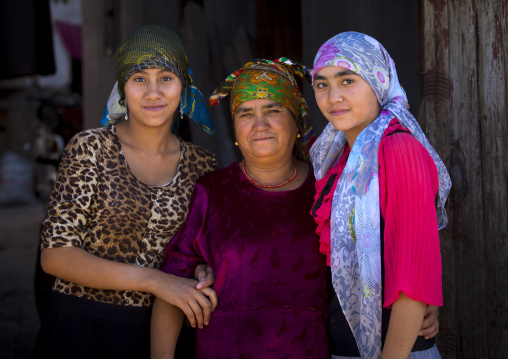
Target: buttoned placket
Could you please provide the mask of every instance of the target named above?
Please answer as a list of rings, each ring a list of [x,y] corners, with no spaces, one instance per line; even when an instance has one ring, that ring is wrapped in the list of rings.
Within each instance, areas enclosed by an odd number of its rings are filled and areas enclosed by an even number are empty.
[[[160,221],[162,214],[160,206],[160,202],[162,195],[162,188],[154,188],[151,192],[151,198],[152,202],[151,211],[151,215],[147,225],[145,236],[143,237],[140,250],[136,257],[136,265],[141,266],[146,266],[146,257],[144,257],[148,248],[148,244],[150,240],[153,240],[153,238],[156,234],[156,226]],[[131,291],[125,291],[124,296],[125,302],[129,303],[129,298],[131,295]],[[140,263],[140,259],[144,259],[143,263]]]

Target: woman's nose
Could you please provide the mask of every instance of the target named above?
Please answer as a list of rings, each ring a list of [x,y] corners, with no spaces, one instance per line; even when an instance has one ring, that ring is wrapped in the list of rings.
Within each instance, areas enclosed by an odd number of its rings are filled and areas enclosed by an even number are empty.
[[[158,98],[156,97],[160,97],[161,92],[160,87],[158,81],[150,81],[148,85],[147,92],[146,94],[147,98],[153,97]]]
[[[332,103],[342,102],[343,100],[343,95],[341,90],[339,86],[333,86],[330,88],[329,95],[329,101]]]
[[[261,113],[262,114],[257,114],[256,113],[254,126],[257,128],[261,128],[268,127],[268,123],[267,119],[265,115]]]

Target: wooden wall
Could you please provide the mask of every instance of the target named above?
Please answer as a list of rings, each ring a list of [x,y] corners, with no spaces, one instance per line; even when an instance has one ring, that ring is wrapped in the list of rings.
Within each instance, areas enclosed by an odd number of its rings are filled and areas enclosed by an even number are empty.
[[[441,234],[445,304],[441,312],[441,331],[438,343],[444,358],[505,358],[508,352],[508,220],[508,124],[507,90],[508,78],[508,2],[503,0],[421,0],[423,43],[423,63],[424,95],[419,119],[433,143],[447,164],[453,183],[448,209],[451,224]]]

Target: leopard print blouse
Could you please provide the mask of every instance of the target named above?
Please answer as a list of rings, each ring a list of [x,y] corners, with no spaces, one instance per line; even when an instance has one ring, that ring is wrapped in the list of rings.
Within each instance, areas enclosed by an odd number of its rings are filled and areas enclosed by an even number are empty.
[[[169,184],[163,187],[146,185],[138,180],[131,172],[123,155],[120,142],[115,132],[115,126],[84,131],[74,137],[66,148],[61,162],[55,187],[47,205],[47,215],[44,221],[41,236],[41,249],[71,246],[79,247],[99,257],[114,261],[153,268],[159,268],[162,262],[164,250],[171,238],[177,233],[187,214],[189,202],[194,186],[200,176],[217,168],[215,156],[206,150],[187,142],[181,141],[181,151],[177,174]],[[106,303],[129,306],[152,306],[154,297],[151,293],[111,290],[101,290],[87,287],[58,278],[53,288],[57,292],[72,295]]]

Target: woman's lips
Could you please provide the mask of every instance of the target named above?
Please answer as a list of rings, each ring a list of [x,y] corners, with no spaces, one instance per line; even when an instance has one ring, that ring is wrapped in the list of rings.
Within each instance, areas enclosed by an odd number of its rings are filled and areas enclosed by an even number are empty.
[[[260,137],[262,138],[256,138],[252,140],[254,141],[263,141],[273,139],[273,137]]]
[[[161,106],[145,106],[145,110],[155,112],[162,110],[164,107],[164,105],[159,105]]]
[[[330,110],[329,113],[334,116],[340,116],[350,111],[346,109],[333,109],[335,110]]]

